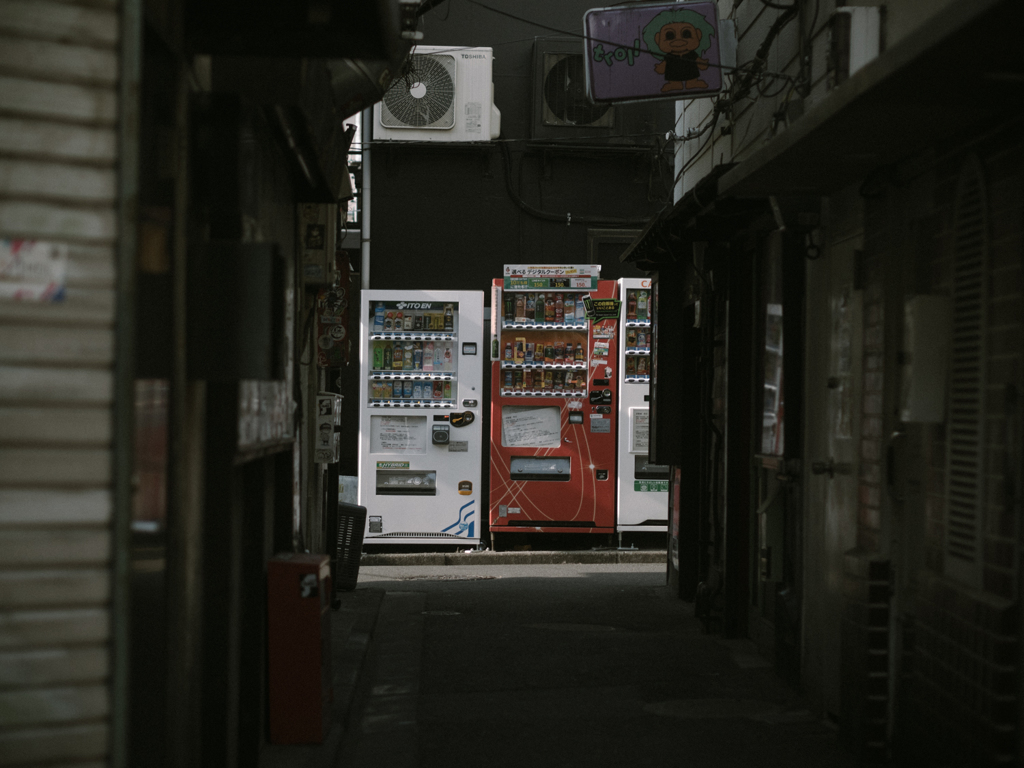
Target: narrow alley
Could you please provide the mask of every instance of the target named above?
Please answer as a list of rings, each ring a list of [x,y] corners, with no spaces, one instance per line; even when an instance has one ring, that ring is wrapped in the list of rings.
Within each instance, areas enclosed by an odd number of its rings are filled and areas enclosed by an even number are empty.
[[[727,640],[705,631],[689,606],[668,594],[662,563],[616,564],[612,563],[434,566],[373,566],[362,568],[355,600],[365,591],[384,591],[365,675],[365,696],[341,764],[354,767],[447,768],[587,765],[596,767],[689,765],[711,768],[749,765],[753,754],[759,768],[851,768],[858,763],[840,746],[837,727],[813,715],[800,697],[783,683],[749,640]]]

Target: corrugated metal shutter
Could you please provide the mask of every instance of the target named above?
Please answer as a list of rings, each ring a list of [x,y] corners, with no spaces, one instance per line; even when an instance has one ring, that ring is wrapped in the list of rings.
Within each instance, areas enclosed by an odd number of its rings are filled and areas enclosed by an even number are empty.
[[[69,260],[65,300],[51,304],[0,299],[0,716],[0,765],[98,765],[106,763],[110,738],[110,634],[112,478],[112,411],[114,338],[119,14],[115,0],[92,0],[88,3],[0,0],[0,239],[47,241],[68,244]]]
[[[984,504],[984,409],[986,342],[987,255],[988,245],[985,189],[980,163],[970,160],[961,173],[955,207],[952,300],[953,304],[950,389],[947,428],[947,458],[946,477],[947,499],[945,561],[945,575],[976,586],[980,575],[981,510]]]

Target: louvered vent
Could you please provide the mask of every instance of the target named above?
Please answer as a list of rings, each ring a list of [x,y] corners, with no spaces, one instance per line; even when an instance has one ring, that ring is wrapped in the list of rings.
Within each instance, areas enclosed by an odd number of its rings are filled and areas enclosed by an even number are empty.
[[[961,174],[955,208],[955,235],[953,265],[951,369],[949,407],[947,426],[947,510],[945,571],[947,576],[976,585],[979,577],[981,518],[984,500],[984,416],[987,267],[987,225],[984,184],[979,163],[975,160],[967,164]]]

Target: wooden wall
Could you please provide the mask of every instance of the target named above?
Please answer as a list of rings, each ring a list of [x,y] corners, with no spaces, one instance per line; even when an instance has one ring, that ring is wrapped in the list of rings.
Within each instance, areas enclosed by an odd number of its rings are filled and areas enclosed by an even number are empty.
[[[115,0],[67,2],[0,0],[0,239],[31,239],[64,243],[70,246],[66,298],[56,303],[34,303],[0,299],[0,765],[58,764],[80,766],[105,765],[110,743],[110,639],[112,479],[112,428],[115,292],[119,14]]]

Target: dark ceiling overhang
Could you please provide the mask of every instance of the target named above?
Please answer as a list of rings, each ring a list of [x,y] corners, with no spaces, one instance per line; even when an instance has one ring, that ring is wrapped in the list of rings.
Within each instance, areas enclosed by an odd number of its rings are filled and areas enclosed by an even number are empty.
[[[720,178],[719,194],[738,197],[765,197],[769,195],[829,194],[860,180],[875,170],[953,138],[974,126],[1003,119],[1024,104],[1024,61],[1020,33],[1024,28],[1024,4],[1019,0],[975,0],[953,3],[837,87],[790,126]]]

